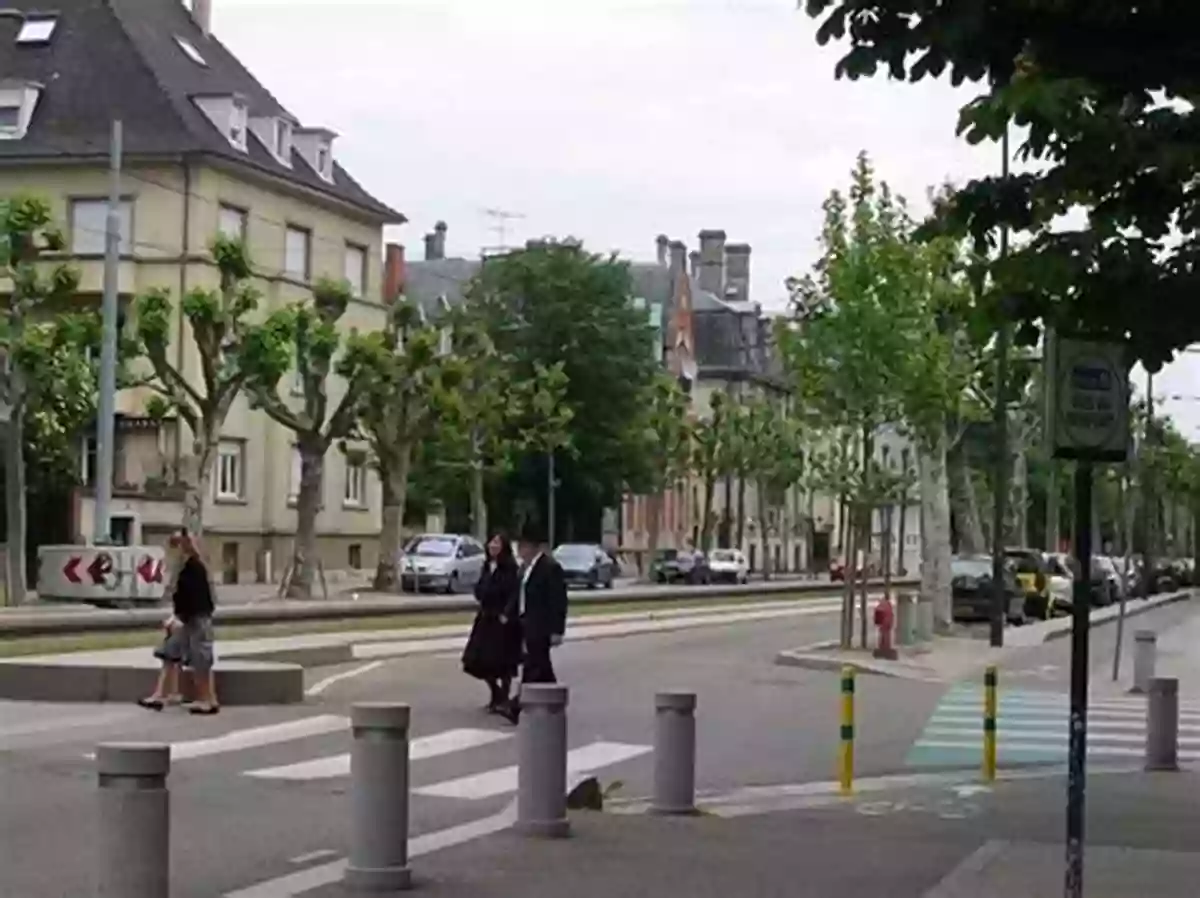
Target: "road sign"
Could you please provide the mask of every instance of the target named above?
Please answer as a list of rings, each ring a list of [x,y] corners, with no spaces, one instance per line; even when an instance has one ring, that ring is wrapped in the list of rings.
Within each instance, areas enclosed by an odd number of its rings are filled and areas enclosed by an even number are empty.
[[[78,568],[82,560],[79,556],[72,556],[67,559],[62,568],[64,578],[71,583],[78,584],[83,582],[78,572]]]
[[[108,576],[113,570],[113,561],[112,556],[105,552],[99,552],[94,557],[88,566],[87,571],[93,583],[97,585],[106,585],[108,580]]]
[[[165,594],[165,553],[160,546],[107,546],[63,545],[39,547],[39,577],[37,589],[40,597],[48,600],[90,602],[106,605],[133,603],[157,603]]]
[[[1054,386],[1048,414],[1050,445],[1054,458],[1101,462],[1121,462],[1127,458],[1130,431],[1128,354],[1125,344],[1081,337],[1057,335],[1055,349],[1046,357],[1053,360],[1054,370],[1046,372]]]
[[[141,560],[136,569],[142,581],[148,584],[157,583],[161,583],[163,579],[163,562],[161,558],[156,558],[147,554]]]

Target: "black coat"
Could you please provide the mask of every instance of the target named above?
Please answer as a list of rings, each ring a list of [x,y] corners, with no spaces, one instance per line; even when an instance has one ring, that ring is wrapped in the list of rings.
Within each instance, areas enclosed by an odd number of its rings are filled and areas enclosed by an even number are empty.
[[[536,560],[525,584],[525,607],[521,619],[524,637],[527,643],[537,641],[547,641],[553,636],[562,636],[565,631],[568,603],[564,574],[561,565],[550,555],[542,555]],[[518,594],[512,607],[516,607],[519,602],[520,581],[518,579]]]
[[[516,604],[520,581],[516,564],[509,563],[498,566],[494,571],[486,566],[475,588],[475,597],[480,606],[462,657],[463,670],[470,675],[482,679],[493,679],[515,675],[521,656],[521,635],[519,621],[505,613]]]

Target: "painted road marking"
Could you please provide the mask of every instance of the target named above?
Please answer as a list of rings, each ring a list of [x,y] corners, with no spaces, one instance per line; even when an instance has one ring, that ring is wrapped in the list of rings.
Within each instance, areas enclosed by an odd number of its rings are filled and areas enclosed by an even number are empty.
[[[198,758],[282,743],[340,731],[349,731],[350,721],[345,716],[321,715],[271,725],[232,731],[220,736],[200,740],[172,743],[170,747],[172,761]]]
[[[472,800],[479,800],[515,792],[518,786],[518,767],[514,765],[428,785],[415,789],[417,795]],[[652,746],[604,742],[596,742],[570,751],[567,755],[568,777],[592,773],[600,769],[647,754],[652,750]]]
[[[341,672],[327,677],[317,682],[306,691],[306,696],[311,697],[318,696],[337,683],[371,672],[383,666],[384,661],[373,661],[359,666],[350,670]]]
[[[509,739],[513,733],[493,730],[469,729],[455,729],[413,739],[410,744],[410,762],[449,754]],[[351,768],[351,754],[344,753],[293,764],[248,771],[242,775],[258,778],[291,781],[310,781],[349,776]]]

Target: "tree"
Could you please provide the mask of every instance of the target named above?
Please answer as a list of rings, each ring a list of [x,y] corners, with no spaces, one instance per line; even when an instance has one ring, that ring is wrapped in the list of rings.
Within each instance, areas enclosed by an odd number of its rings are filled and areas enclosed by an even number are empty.
[[[173,416],[186,425],[191,437],[191,453],[183,459],[184,469],[175,473],[184,486],[183,525],[195,534],[202,534],[204,503],[209,494],[216,453],[223,425],[234,401],[244,388],[250,371],[243,363],[250,338],[256,341],[255,353],[263,353],[263,331],[250,322],[261,298],[250,282],[252,266],[242,241],[219,236],[209,246],[219,274],[218,289],[196,287],[183,296],[178,311],[186,322],[199,363],[199,380],[189,377],[182,359],[170,360],[175,314],[170,290],[155,289],[137,298],[135,305],[136,331],[140,352],[151,366],[147,384],[158,394],[148,406],[148,414],[161,420]],[[277,333],[271,353],[286,353],[285,334]]]
[[[300,457],[300,480],[296,499],[297,525],[287,596],[305,599],[312,596],[316,559],[316,521],[320,508],[325,459],[331,446],[351,436],[356,427],[367,355],[344,352],[349,335],[344,335],[339,326],[352,298],[346,284],[323,279],[314,286],[312,301],[293,304],[271,314],[264,322],[247,329],[240,361],[252,405],[295,434],[296,449]],[[288,371],[296,371],[292,392],[299,392],[299,402],[290,402],[279,395],[279,382]],[[337,374],[344,383],[342,395],[336,402],[330,399],[330,374]]]
[[[45,385],[35,380],[48,372],[35,368],[35,362],[46,357],[38,351],[44,331],[30,325],[37,315],[56,302],[73,297],[78,285],[78,274],[66,265],[54,264],[47,269],[40,263],[44,254],[63,250],[64,237],[53,221],[48,204],[39,199],[23,196],[0,202],[0,251],[3,255],[3,275],[11,284],[4,315],[0,322],[0,349],[8,361],[0,381],[0,396],[8,412],[8,445],[5,459],[6,520],[7,524],[6,581],[7,602],[21,605],[26,599],[26,490],[25,469],[26,413]]]
[[[745,407],[742,429],[750,475],[754,483],[761,551],[763,578],[769,579],[771,572],[769,537],[773,528],[782,534],[787,523],[778,512],[786,503],[789,490],[800,482],[805,470],[802,431],[799,423],[788,414],[782,401],[771,401],[764,397],[755,397]]]
[[[567,380],[561,406],[571,411],[573,455],[556,468],[570,515],[564,532],[597,528],[601,509],[618,501],[623,485],[635,475],[639,459],[630,456],[626,434],[628,423],[637,417],[639,400],[659,365],[652,352],[653,338],[643,312],[633,307],[629,267],[618,259],[591,254],[575,241],[545,241],[486,261],[467,291],[466,312],[480,322],[501,355],[512,360],[513,383],[533,378],[538,364],[548,369],[560,364]],[[544,471],[528,451],[516,476],[525,495],[544,496]]]
[[[985,242],[1004,224],[1033,235],[1027,244],[992,266],[1026,342],[1036,341],[1038,319],[1126,340],[1152,373],[1178,349],[1200,339],[1200,308],[1193,300],[1198,285],[1193,262],[1200,247],[1194,173],[1200,166],[1200,143],[1190,138],[1195,129],[1194,60],[1200,45],[1183,11],[1173,5],[1084,0],[991,4],[983,15],[974,0],[928,3],[921,0],[806,0],[807,14],[822,19],[817,42],[847,39],[849,47],[837,66],[838,77],[860,78],[884,69],[893,78],[915,81],[948,74],[953,83],[984,82],[988,86],[961,110],[958,130],[972,142],[998,139],[1012,121],[1028,130],[1020,155],[1039,163],[1034,171],[976,179],[957,191],[941,223]],[[1087,223],[1073,227],[1062,214],[1081,207]]]
[[[715,521],[712,509],[716,482],[729,471],[735,445],[733,416],[737,413],[728,396],[724,392],[714,391],[709,399],[709,414],[706,418],[698,416],[691,421],[691,469],[701,479],[703,491],[701,517],[701,548],[706,554],[712,546],[712,532]]]
[[[397,584],[397,562],[400,549],[406,499],[414,449],[437,429],[441,409],[447,405],[445,394],[456,389],[462,378],[462,369],[448,353],[443,353],[444,341],[442,328],[426,323],[418,307],[401,297],[391,308],[385,329],[349,339],[343,363],[345,370],[358,372],[359,427],[354,436],[368,443],[372,463],[380,476],[382,491],[382,525],[374,589],[392,591]]]
[[[641,398],[641,413],[630,427],[630,437],[643,463],[639,477],[630,485],[634,492],[648,496],[650,506],[648,528],[648,557],[653,559],[658,549],[662,516],[663,493],[673,489],[690,472],[693,452],[693,432],[689,416],[690,398],[677,379],[663,371],[653,381]]]

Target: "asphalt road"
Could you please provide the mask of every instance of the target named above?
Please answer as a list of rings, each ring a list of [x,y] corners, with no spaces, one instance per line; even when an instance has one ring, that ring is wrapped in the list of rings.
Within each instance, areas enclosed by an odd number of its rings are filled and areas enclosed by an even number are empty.
[[[86,754],[101,740],[147,740],[173,743],[172,788],[175,898],[213,898],[345,853],[348,838],[347,777],[336,758],[350,749],[345,717],[354,701],[396,700],[412,704],[414,748],[411,832],[416,836],[487,817],[502,810],[513,798],[515,747],[512,728],[483,712],[484,689],[458,672],[457,657],[443,655],[394,660],[335,682],[328,678],[361,669],[361,664],[310,672],[310,684],[327,683],[322,693],[300,708],[227,708],[219,717],[195,719],[179,712],[156,715],[132,707],[0,705],[0,872],[0,894],[32,898],[86,895],[93,831],[94,773]],[[831,614],[568,644],[555,654],[561,680],[571,687],[569,747],[578,763],[623,797],[643,797],[650,787],[653,693],[659,688],[687,688],[698,692],[698,785],[704,791],[734,786],[827,780],[835,774],[839,693],[836,675],[773,666],[776,651],[834,637],[838,620]],[[873,678],[859,698],[858,769],[864,775],[897,769],[943,690],[936,686]]]

